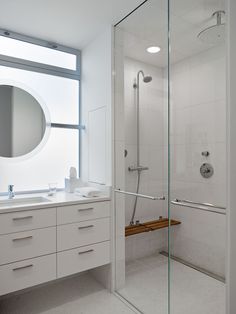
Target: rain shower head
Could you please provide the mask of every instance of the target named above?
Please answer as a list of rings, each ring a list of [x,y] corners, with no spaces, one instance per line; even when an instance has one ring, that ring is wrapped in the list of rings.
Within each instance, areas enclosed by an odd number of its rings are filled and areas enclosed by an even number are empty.
[[[202,31],[198,34],[198,37],[202,42],[214,45],[220,44],[224,43],[225,39],[225,23],[222,23],[222,16],[225,15],[225,11],[217,11],[213,13],[212,17],[216,17],[217,22],[215,25],[208,27]]]

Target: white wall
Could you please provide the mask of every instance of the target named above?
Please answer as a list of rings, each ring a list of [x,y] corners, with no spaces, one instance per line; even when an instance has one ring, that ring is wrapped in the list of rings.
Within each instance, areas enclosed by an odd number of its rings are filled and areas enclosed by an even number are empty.
[[[112,164],[112,141],[113,137],[112,126],[113,87],[112,79],[113,59],[113,29],[110,25],[106,30],[97,36],[82,52],[82,69],[81,92],[82,125],[85,125],[85,129],[82,133],[81,140],[81,177],[83,181],[98,184],[111,186],[113,177]],[[113,283],[111,279],[112,269],[111,264],[97,268],[91,272],[95,278],[108,288],[111,289]],[[113,232],[112,224],[114,219],[111,219],[111,229]],[[111,249],[113,244],[111,240]],[[111,258],[113,257],[111,253]]]
[[[81,171],[81,176],[83,180],[97,183],[111,185],[112,183],[111,158],[111,151],[112,131],[111,122],[112,88],[112,28],[108,27],[105,31],[93,40],[82,52],[82,80],[81,91],[82,121],[86,128],[82,133],[81,162],[82,166]]]
[[[226,206],[226,78],[225,47],[216,47],[171,66],[171,175],[171,199],[177,198]],[[195,209],[183,207],[171,206],[171,217],[180,220],[183,224],[172,229],[172,236],[171,240],[172,254],[219,275],[225,276],[226,216],[213,213],[208,213]],[[206,180],[200,174],[200,165],[205,162],[210,162],[214,168],[214,176]],[[209,151],[210,155],[207,159],[201,155],[201,151]]]

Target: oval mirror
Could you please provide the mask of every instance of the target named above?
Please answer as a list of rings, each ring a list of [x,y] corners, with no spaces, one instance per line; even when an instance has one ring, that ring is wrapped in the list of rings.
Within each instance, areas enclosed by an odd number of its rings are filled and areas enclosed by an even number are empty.
[[[5,85],[0,85],[0,156],[9,158],[22,156],[32,151],[39,145],[43,138],[46,127],[46,121],[44,113],[41,106],[33,96],[24,90],[15,86]]]

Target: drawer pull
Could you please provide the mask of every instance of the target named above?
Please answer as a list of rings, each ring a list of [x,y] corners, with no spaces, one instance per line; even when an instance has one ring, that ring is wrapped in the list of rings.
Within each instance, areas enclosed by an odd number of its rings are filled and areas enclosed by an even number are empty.
[[[16,271],[24,269],[33,267],[33,264],[29,264],[29,265],[19,267],[11,269],[14,271]]]
[[[79,252],[78,254],[80,255],[88,253],[94,252],[94,249],[89,249],[91,250],[83,251]]]
[[[14,221],[15,221],[27,219],[31,219],[34,217],[32,216],[25,216],[23,217],[15,217],[11,219]]]
[[[16,241],[24,240],[31,239],[34,237],[32,236],[25,236],[27,237],[15,238],[11,240],[15,242]]]
[[[88,226],[84,226],[78,227],[79,230],[86,229],[94,227],[94,225],[86,225]]]
[[[92,208],[88,208],[78,209],[79,212],[90,211],[88,210],[93,210],[95,208],[90,207]]]

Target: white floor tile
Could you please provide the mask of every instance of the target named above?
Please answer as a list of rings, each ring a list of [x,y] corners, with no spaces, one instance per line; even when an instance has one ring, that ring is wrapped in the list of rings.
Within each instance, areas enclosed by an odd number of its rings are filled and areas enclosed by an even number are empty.
[[[0,313],[3,314],[130,314],[135,313],[130,309],[116,297],[103,288],[100,284],[87,274],[85,274],[80,276],[76,277],[50,285],[38,288],[20,295],[11,297],[4,300],[0,301]]]
[[[225,284],[184,265],[175,261],[171,261],[171,296],[171,314],[225,314]],[[139,259],[134,261],[132,271],[132,262],[128,262],[128,271],[126,271],[126,286],[118,292],[146,314],[167,314],[168,290],[168,262],[167,258],[158,254],[152,256]]]

